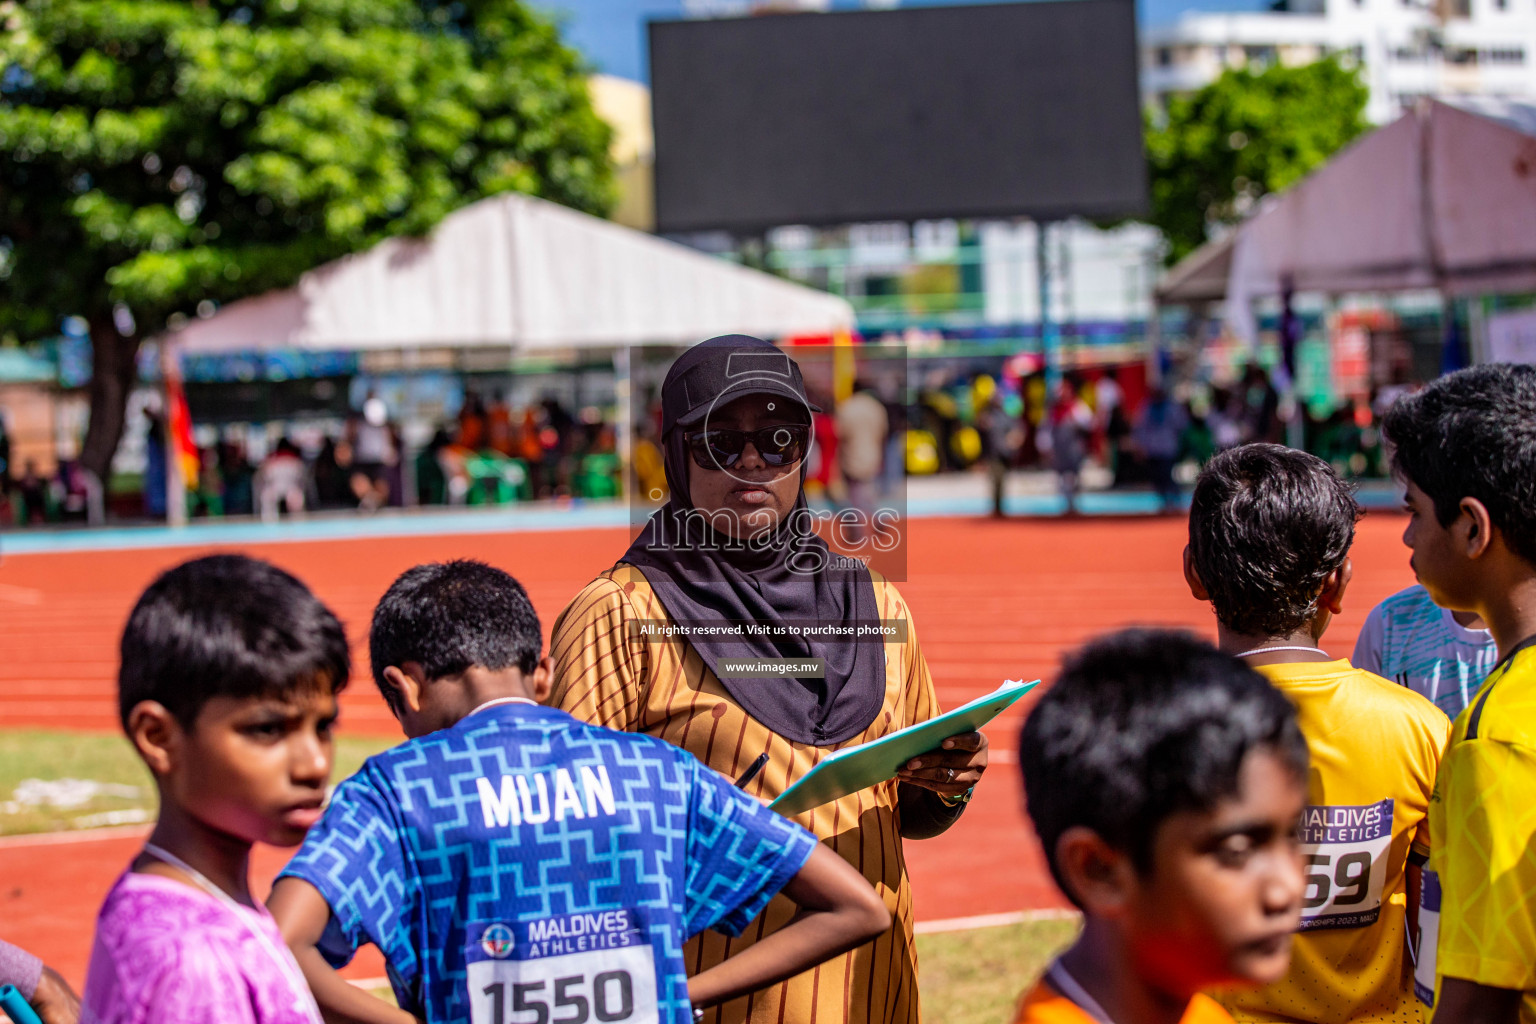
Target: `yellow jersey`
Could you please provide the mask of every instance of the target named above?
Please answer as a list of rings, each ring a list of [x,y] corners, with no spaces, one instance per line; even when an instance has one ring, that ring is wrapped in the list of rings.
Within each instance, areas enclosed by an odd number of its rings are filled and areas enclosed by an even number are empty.
[[[1428,807],[1436,772],[1451,725],[1445,715],[1421,695],[1342,661],[1265,665],[1258,668],[1297,708],[1299,725],[1311,752],[1302,835],[1307,877],[1301,932],[1296,936],[1290,969],[1281,981],[1257,989],[1223,992],[1218,997],[1237,1020],[1334,1024],[1350,1022],[1420,1022],[1425,1018],[1413,989],[1406,923],[1406,869],[1411,856],[1421,864],[1429,851]]]
[[[1536,1024],[1536,637],[1501,661],[1454,723],[1450,744],[1440,771],[1429,812],[1435,847],[1430,866],[1439,874],[1440,900],[1436,995],[1444,978],[1462,979],[1493,987],[1523,990],[1518,1019],[1521,1024]]]

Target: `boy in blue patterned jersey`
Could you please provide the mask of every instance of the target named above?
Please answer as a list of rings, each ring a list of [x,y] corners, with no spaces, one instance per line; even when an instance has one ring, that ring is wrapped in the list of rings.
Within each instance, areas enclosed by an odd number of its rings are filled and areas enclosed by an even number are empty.
[[[481,562],[458,561],[416,567],[398,578],[376,608],[370,636],[372,672],[410,741],[372,759],[336,790],[331,806],[277,882],[269,904],[328,1019],[408,1024],[418,1020],[472,1024],[688,1024],[693,1007],[713,1005],[799,973],[886,930],[891,922],[882,900],[856,870],[798,826],[736,789],[685,751],[650,737],[596,728],[540,703],[551,687],[537,616],[518,582]],[[803,911],[780,931],[709,970],[689,979],[680,953],[685,939],[708,928],[736,935],[781,888]],[[334,970],[370,941],[385,958],[399,1010],[341,981]]]

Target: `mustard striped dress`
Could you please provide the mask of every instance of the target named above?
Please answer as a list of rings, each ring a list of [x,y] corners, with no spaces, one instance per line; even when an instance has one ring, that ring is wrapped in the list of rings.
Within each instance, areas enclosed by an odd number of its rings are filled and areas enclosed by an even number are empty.
[[[622,563],[588,584],[556,619],[550,640],[555,681],[550,703],[586,721],[611,728],[649,734],[691,751],[705,764],[734,780],[765,752],[770,760],[746,790],[769,802],[835,749],[790,742],[745,713],[685,639],[643,637],[637,620],[670,620],[663,605],[639,570]],[[892,929],[875,940],[778,985],[708,1011],[707,1024],[861,1024],[917,1022],[919,1016],[911,891],[904,864],[895,779],[801,814],[795,818],[859,870],[881,894],[895,921]],[[935,716],[940,711],[930,674],[912,629],[909,609],[894,586],[875,575],[874,588],[880,619],[907,621],[906,638],[885,642],[885,697],[881,709],[865,732],[838,746],[861,744]],[[736,939],[705,931],[684,949],[690,975],[711,967],[789,922],[796,909],[782,894]]]

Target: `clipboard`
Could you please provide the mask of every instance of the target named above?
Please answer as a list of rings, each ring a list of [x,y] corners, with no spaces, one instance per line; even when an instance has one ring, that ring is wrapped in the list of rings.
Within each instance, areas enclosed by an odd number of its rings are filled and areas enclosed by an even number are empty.
[[[0,987],[0,1007],[15,1024],[41,1024],[40,1019],[28,1003],[12,985],[8,984]]]
[[[1038,679],[1031,682],[1005,681],[997,690],[947,713],[864,744],[839,750],[821,761],[769,804],[769,808],[786,816],[791,816],[893,778],[905,763],[919,755],[933,750],[953,736],[978,730],[1040,683]]]

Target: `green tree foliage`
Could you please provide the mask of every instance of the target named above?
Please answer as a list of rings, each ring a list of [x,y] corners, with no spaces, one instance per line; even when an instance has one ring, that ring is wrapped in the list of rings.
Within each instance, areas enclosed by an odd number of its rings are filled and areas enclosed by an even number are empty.
[[[1153,222],[1169,240],[1168,262],[1175,262],[1203,243],[1211,226],[1236,223],[1260,196],[1289,187],[1370,127],[1363,115],[1368,92],[1355,69],[1345,67],[1335,58],[1303,66],[1273,65],[1260,72],[1230,69],[1196,93],[1171,96],[1164,111],[1149,111],[1146,140],[1151,180]]]
[[[0,332],[24,338],[53,334],[66,314],[84,317],[96,360],[83,462],[104,478],[119,439],[140,341],[208,301],[221,302],[293,283],[304,270],[394,235],[422,235],[451,210],[491,194],[514,189],[595,213],[606,213],[613,199],[609,128],[593,111],[579,57],[561,42],[556,27],[517,0],[0,0]]]

